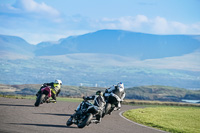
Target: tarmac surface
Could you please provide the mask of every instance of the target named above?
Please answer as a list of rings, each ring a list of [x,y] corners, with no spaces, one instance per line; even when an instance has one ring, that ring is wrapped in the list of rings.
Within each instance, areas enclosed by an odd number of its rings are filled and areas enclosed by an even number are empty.
[[[122,105],[121,111],[114,111],[111,115],[107,115],[102,119],[101,123],[95,124],[93,123],[86,127],[82,129],[78,128],[76,124],[69,127],[66,126],[66,122],[69,118],[74,112],[79,103],[75,102],[69,102],[59,101],[56,103],[43,104],[38,107],[34,107],[35,100],[21,99],[4,98],[0,97],[0,133],[162,133],[163,131],[151,128],[146,127],[136,123],[128,121],[121,116],[122,112],[126,110],[139,108],[139,106],[134,106]]]

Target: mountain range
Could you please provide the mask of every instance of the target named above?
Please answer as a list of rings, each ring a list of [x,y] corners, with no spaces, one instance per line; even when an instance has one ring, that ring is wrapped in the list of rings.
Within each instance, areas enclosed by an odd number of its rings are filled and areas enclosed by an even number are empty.
[[[56,78],[60,78],[68,85],[82,85],[94,86],[97,84],[104,87],[115,83],[118,81],[123,81],[130,87],[138,85],[166,85],[187,88],[199,88],[200,84],[200,35],[157,35],[119,30],[101,30],[98,31],[82,35],[68,37],[52,42],[42,42],[36,45],[33,45],[27,42],[22,38],[14,36],[0,35],[0,56],[1,68],[0,73],[4,77],[0,79],[0,83],[9,84],[18,84],[47,82],[47,80],[52,80]]]
[[[1,51],[12,52],[25,55],[48,56],[57,55],[61,55],[79,53],[88,53],[109,54],[130,57],[143,60],[148,59],[154,59],[167,57],[180,56],[186,54],[191,53],[200,48],[200,36],[194,35],[156,35],[141,33],[119,30],[102,30],[95,32],[77,36],[73,36],[61,39],[57,41],[53,42],[42,42],[36,45],[32,45],[27,42],[21,38],[13,36],[9,36],[1,35],[0,38],[0,44]]]
[[[131,57],[144,60],[145,59],[153,59],[158,58],[178,56],[190,53],[199,48],[200,48],[200,40],[195,39],[200,36],[178,35],[156,35],[140,33],[118,30],[102,30],[93,33],[89,33],[84,35],[79,36],[75,36],[62,39],[55,43],[49,43],[45,42],[38,44],[36,49],[35,54],[40,56],[49,55],[57,55],[77,53],[94,53],[111,54],[123,56]],[[45,51],[42,49],[46,49]]]

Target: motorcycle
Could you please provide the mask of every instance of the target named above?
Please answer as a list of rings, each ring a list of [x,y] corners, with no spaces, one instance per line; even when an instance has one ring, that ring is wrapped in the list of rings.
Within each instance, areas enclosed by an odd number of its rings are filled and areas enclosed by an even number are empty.
[[[110,114],[114,111],[118,104],[121,100],[118,96],[113,93],[112,93],[106,98],[105,113],[104,115]]]
[[[37,94],[37,96],[36,101],[34,105],[37,107],[41,104],[46,103],[44,102],[49,103],[50,102],[49,99],[51,96],[51,88],[48,86],[42,88],[40,93]]]
[[[95,106],[87,100],[85,100],[80,104],[81,108],[77,111],[77,110],[75,110],[76,112],[70,117],[66,123],[67,126],[72,126],[70,125],[75,124],[79,127],[77,128],[84,128],[86,125],[89,126],[89,124],[93,123],[97,123],[97,120],[92,119],[96,117],[96,119],[100,118],[100,113],[99,115],[98,107]]]

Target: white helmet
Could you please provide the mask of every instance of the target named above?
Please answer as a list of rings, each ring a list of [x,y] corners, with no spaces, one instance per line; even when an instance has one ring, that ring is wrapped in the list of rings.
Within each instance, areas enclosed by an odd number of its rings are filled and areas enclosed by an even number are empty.
[[[62,81],[60,80],[55,80],[55,83],[57,83],[61,85],[62,85]]]
[[[117,85],[117,86],[120,91],[124,90],[124,84],[121,82],[120,81]]]

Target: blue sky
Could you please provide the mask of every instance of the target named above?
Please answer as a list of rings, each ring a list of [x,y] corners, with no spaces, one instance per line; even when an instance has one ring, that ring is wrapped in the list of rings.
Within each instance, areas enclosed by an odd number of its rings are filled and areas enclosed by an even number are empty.
[[[74,35],[78,35],[103,29],[119,29],[137,32],[156,34],[196,34],[200,35],[200,0],[0,0],[0,34],[17,36],[21,37],[30,43],[35,44],[44,41],[54,41]]]

